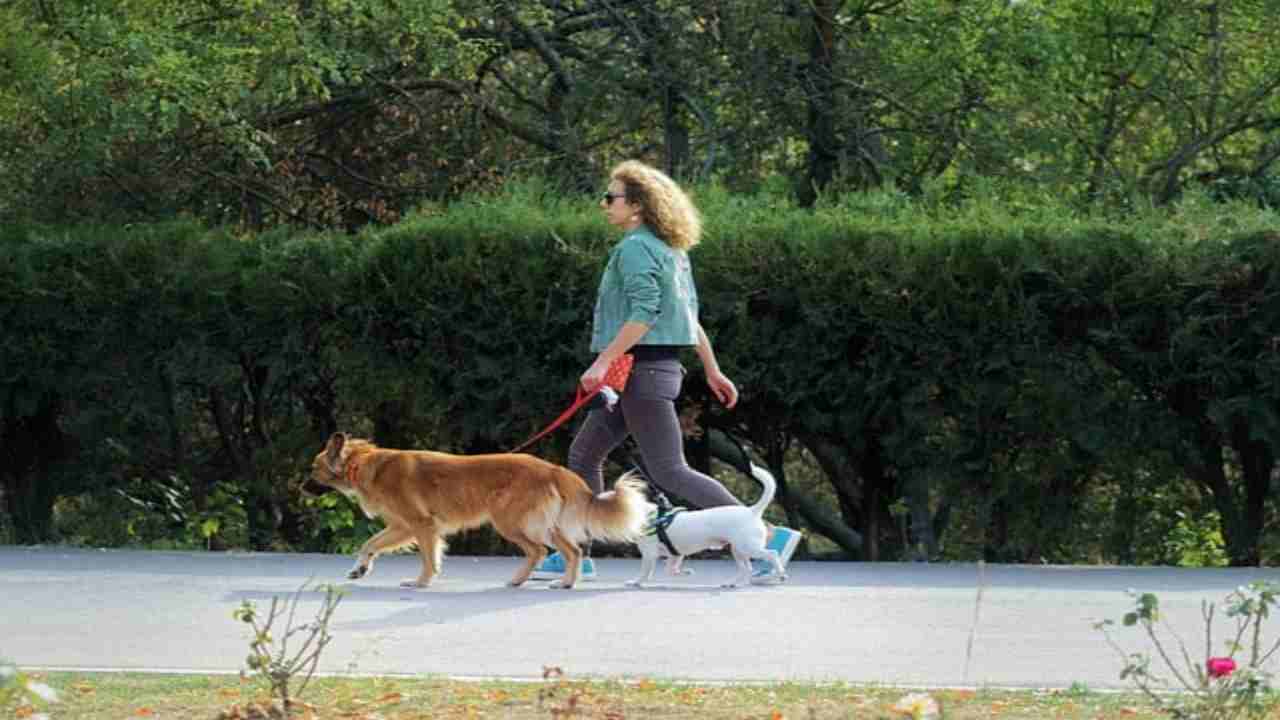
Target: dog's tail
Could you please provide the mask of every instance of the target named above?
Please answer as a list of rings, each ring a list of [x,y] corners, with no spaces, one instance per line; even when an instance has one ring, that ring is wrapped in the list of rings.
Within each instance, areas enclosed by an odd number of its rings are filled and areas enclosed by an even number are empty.
[[[595,539],[624,543],[632,543],[639,539],[643,533],[650,507],[646,497],[644,481],[638,478],[634,470],[625,474],[616,481],[612,490],[594,496],[582,483],[583,494],[579,495],[580,502],[571,502],[562,516],[559,529],[576,542]]]
[[[772,501],[776,491],[776,480],[768,470],[751,462],[750,467],[751,475],[763,485],[763,492],[755,504],[750,507],[753,514],[758,518],[762,517],[765,510]]]

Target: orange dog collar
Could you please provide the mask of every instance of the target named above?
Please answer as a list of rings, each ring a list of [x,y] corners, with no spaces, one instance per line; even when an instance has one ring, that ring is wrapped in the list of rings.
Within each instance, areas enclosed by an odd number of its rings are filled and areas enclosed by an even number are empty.
[[[353,487],[358,485],[357,477],[359,469],[359,462],[354,458],[350,458],[346,465],[345,472],[348,483]]]

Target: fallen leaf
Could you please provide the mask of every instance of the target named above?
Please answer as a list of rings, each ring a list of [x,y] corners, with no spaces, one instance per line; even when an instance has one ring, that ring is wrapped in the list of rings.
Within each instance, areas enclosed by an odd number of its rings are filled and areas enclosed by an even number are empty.
[[[134,714],[137,717],[148,717],[152,716],[155,712],[151,709],[146,707],[143,707],[135,709]]]
[[[377,700],[378,703],[398,703],[402,701],[403,697],[402,693],[398,692],[392,692],[384,695]]]

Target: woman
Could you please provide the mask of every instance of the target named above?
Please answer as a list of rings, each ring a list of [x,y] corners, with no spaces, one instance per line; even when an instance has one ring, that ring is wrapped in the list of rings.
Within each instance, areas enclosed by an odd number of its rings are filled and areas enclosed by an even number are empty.
[[[595,493],[603,493],[603,466],[608,454],[631,434],[639,447],[646,473],[654,484],[700,508],[741,504],[719,481],[688,466],[683,451],[683,440],[675,405],[685,374],[680,357],[682,350],[693,347],[701,362],[710,388],[718,400],[730,410],[738,400],[738,389],[719,367],[710,341],[698,320],[698,297],[687,252],[700,241],[701,217],[687,196],[668,175],[639,161],[625,161],[612,170],[607,191],[600,202],[608,222],[625,233],[612,250],[597,292],[590,349],[597,357],[579,379],[584,388],[600,385],[611,363],[624,353],[632,353],[635,363],[617,409],[599,408],[591,410],[569,449],[568,467],[584,478]],[[800,538],[800,532],[775,527],[769,543],[786,562]],[[563,571],[563,557],[553,553],[533,576],[558,577]],[[594,575],[593,563],[587,558],[581,571],[584,579]],[[760,580],[769,580],[771,572],[761,563]]]

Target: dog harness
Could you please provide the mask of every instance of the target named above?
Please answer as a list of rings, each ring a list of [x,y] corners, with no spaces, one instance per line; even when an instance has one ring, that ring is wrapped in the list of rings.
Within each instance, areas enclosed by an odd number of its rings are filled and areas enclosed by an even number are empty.
[[[655,512],[650,518],[645,533],[647,535],[656,535],[660,541],[674,557],[682,555],[674,546],[669,537],[666,530],[678,514],[686,510],[682,507],[671,508],[669,507]]]

